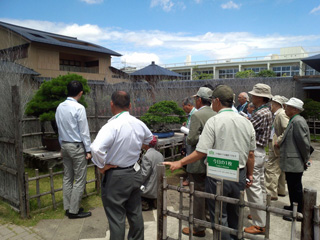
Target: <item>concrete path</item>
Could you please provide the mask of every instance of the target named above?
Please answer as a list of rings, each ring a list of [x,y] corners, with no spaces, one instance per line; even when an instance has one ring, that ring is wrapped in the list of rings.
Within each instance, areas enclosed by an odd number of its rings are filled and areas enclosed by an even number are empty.
[[[89,210],[92,211],[92,216],[88,218],[71,220],[66,217],[62,219],[46,220],[42,220],[34,228],[28,227],[18,226],[11,224],[0,225],[0,239],[3,240],[11,239],[15,240],[19,239],[26,240],[32,239],[57,240],[104,240],[109,239],[108,223],[103,207],[99,207]],[[312,157],[313,162],[311,167],[303,174],[303,187],[317,190],[317,203],[319,206],[320,198],[320,143],[311,143],[315,147],[315,151]],[[271,214],[271,231],[270,239],[275,240],[290,240],[291,223],[282,220],[282,217]],[[156,240],[156,211],[148,211],[143,213],[145,225],[145,240]],[[168,227],[167,234],[172,238],[178,239],[178,220],[168,216]],[[173,191],[168,191],[168,205],[169,210],[178,212],[179,194]],[[281,208],[289,203],[288,195],[285,197],[279,197],[278,201],[273,201],[272,205]],[[188,198],[186,195],[183,202],[184,207],[183,211],[186,216],[188,213]],[[206,238],[193,238],[196,239],[212,239],[212,230],[206,229]],[[300,233],[301,223],[297,222],[297,228],[296,239],[300,239]],[[250,226],[252,221],[244,219],[245,226]],[[182,239],[188,239],[188,237],[183,235]],[[183,222],[183,226],[187,226],[187,222]],[[246,209],[246,215],[250,212]]]

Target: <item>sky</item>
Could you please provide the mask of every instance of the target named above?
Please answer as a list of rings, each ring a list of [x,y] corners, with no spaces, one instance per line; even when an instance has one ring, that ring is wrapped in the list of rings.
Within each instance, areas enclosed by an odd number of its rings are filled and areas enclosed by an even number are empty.
[[[122,57],[112,57],[112,65],[118,68],[128,66],[143,67],[154,61],[160,65],[186,62],[186,56],[191,55],[191,61],[199,61],[262,56],[268,56],[272,54],[280,54],[280,48],[301,46],[308,52],[320,52],[320,0],[189,0],[47,0],[0,0],[0,21],[35,29],[70,36],[100,45],[122,54]]]

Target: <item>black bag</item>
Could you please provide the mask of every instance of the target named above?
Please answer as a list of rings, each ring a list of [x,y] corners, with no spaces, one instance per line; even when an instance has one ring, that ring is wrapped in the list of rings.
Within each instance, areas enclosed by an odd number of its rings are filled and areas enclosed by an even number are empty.
[[[314,149],[310,144],[310,157],[311,155],[314,151]]]

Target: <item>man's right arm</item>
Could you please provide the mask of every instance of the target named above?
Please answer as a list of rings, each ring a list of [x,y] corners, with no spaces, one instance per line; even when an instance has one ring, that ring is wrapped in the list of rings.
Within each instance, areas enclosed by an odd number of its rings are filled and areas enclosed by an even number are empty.
[[[254,151],[250,151],[248,156],[248,160],[246,164],[246,168],[247,172],[246,174],[247,178],[251,181],[246,183],[246,186],[249,187],[252,185],[253,181],[253,176],[254,162],[255,160],[254,155]]]
[[[200,152],[196,151],[193,152],[189,155],[178,161],[168,162],[163,162],[164,165],[168,165],[170,166],[170,170],[173,171],[179,169],[183,166],[197,161],[207,156],[207,154]]]

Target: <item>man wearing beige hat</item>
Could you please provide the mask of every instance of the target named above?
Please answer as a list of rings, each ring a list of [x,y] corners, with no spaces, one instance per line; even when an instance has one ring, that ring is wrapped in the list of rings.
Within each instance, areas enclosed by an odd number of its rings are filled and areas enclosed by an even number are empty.
[[[308,125],[304,118],[300,114],[303,110],[303,103],[300,99],[296,98],[291,98],[286,104],[285,113],[290,119],[289,123],[283,135],[281,142],[279,143],[280,147],[280,166],[281,170],[285,172],[288,188],[290,202],[290,206],[283,207],[287,210],[292,210],[294,202],[298,203],[298,212],[302,212],[302,203],[303,197],[302,178],[303,172],[307,167],[307,163],[310,157],[310,134]],[[285,220],[292,221],[292,219],[284,216],[283,219]]]
[[[209,87],[200,87],[196,95],[192,96],[195,100],[195,105],[198,111],[195,112],[191,115],[189,131],[188,135],[186,139],[186,143],[191,146],[191,151],[190,153],[194,151],[199,140],[199,136],[200,136],[208,119],[216,114],[210,107],[211,103],[212,91]],[[187,165],[187,168],[186,168],[190,182],[194,182],[194,189],[200,191],[205,191],[206,166],[204,163],[205,157],[201,159],[201,160]],[[194,197],[194,217],[206,221],[205,212],[205,198]],[[201,237],[205,236],[205,227],[199,226],[196,223],[193,230],[193,235],[196,236]],[[189,235],[191,230],[187,227],[182,230],[182,234]]]
[[[277,95],[273,97],[271,103],[271,111],[274,115],[274,119],[272,127],[272,133],[270,138],[272,140],[269,144],[269,155],[268,160],[265,165],[265,180],[266,188],[267,192],[271,194],[271,200],[277,200],[279,196],[286,196],[285,181],[285,174],[281,171],[280,166],[280,150],[278,146],[274,146],[279,142],[281,142],[282,137],[285,130],[288,124],[289,120],[288,116],[285,114],[285,110],[283,109],[283,105],[288,99],[282,96]]]
[[[256,148],[254,152],[255,157],[255,161],[253,175],[253,183],[251,187],[246,189],[248,201],[261,205],[263,204],[264,198],[263,194],[265,189],[264,182],[264,166],[266,153],[264,148],[267,146],[270,136],[271,132],[272,120],[272,114],[267,104],[270,100],[272,98],[270,86],[265,84],[259,83],[254,86],[252,91],[248,93],[252,95],[252,103],[257,107],[250,119],[251,123],[252,123],[256,133]],[[250,213],[253,223],[253,225],[244,229],[245,232],[253,234],[265,234],[266,212],[261,210],[250,208]]]

